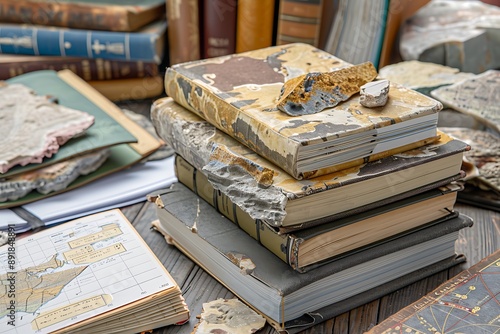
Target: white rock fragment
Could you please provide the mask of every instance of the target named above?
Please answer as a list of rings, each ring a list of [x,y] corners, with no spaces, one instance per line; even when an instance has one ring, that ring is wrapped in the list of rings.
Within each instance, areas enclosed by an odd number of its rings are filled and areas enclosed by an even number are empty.
[[[388,96],[390,83],[389,80],[380,80],[374,81],[361,86],[360,91],[360,102],[363,106],[371,108],[384,106],[386,104]]]

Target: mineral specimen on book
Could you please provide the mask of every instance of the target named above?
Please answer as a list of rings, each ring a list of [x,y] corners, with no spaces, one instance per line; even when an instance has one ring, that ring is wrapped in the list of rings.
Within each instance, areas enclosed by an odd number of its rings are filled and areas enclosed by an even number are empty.
[[[21,84],[12,84],[0,83],[0,132],[2,136],[0,143],[0,173],[4,173],[16,165],[26,165],[30,163],[40,163],[46,157],[50,157],[58,151],[59,147],[65,143],[71,138],[84,133],[94,122],[94,117],[85,112],[69,108],[53,103],[48,97],[36,95],[31,89]]]
[[[366,62],[358,65],[342,68],[332,72],[322,73],[318,72],[308,73],[291,79],[285,82],[281,90],[277,105],[278,109],[292,116],[297,116],[317,113],[326,108],[333,107],[360,91],[361,86],[371,81],[377,77],[377,71],[371,62]]]
[[[44,194],[61,190],[66,189],[68,185],[82,175],[86,175],[96,170],[105,162],[111,152],[107,149],[100,150],[45,167],[31,171],[26,172],[0,181],[0,202],[11,201],[19,199],[25,196],[34,190]]]
[[[221,298],[214,301],[203,303],[203,308],[199,323],[195,327],[192,334],[228,333],[237,334],[249,334],[254,333],[264,327],[266,321],[264,317],[256,313],[249,307],[237,299],[223,299]]]
[[[500,134],[500,71],[490,70],[481,74],[455,84],[438,88],[431,92],[432,97],[438,100],[447,106],[462,113],[470,115]]]
[[[460,72],[460,70],[456,68],[428,62],[423,62],[415,60],[410,60],[388,65],[379,70],[379,77],[380,77],[418,91],[426,95],[430,96],[430,91],[441,86],[450,85],[472,77],[473,73]]]
[[[372,108],[384,106],[387,102],[390,84],[388,80],[380,80],[376,81],[370,82],[360,87],[360,104],[366,107]]]
[[[497,69],[500,65],[500,8],[480,1],[465,1],[433,0],[423,7],[405,23],[401,30],[400,52],[403,60],[417,60],[445,65],[457,68],[464,72],[481,73],[489,69]]]

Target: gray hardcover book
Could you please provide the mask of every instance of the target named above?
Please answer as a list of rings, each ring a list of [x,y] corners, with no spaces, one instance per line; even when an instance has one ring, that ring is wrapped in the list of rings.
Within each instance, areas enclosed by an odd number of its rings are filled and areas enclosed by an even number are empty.
[[[412,273],[421,271],[427,275],[442,269],[447,266],[435,266],[434,270],[427,270],[427,266],[452,258],[456,258],[454,246],[459,230],[472,225],[472,219],[462,215],[444,222],[355,253],[305,273],[298,273],[230,221],[217,212],[214,208],[181,184],[177,183],[169,189],[148,196],[149,200],[155,203],[159,220],[154,222],[154,227],[164,235],[167,241],[173,244],[246,303],[265,316],[274,327],[281,330],[292,327],[302,329],[318,319],[307,321],[302,325],[303,316],[318,311],[325,315],[324,320],[334,315],[332,307],[350,298],[366,292],[369,299],[377,297],[376,287],[384,286],[383,293],[389,292],[387,283],[392,282],[395,290],[403,285],[394,284],[400,277],[406,285],[412,282]],[[422,273],[415,276],[415,281],[422,277]],[[370,300],[357,299],[366,302]]]

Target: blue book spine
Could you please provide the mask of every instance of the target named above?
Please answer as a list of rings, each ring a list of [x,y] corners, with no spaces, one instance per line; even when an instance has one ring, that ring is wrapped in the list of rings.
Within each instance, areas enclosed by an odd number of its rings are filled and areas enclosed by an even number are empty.
[[[37,26],[26,26],[7,24],[0,24],[0,54],[16,54],[50,56],[64,56],[121,60],[160,62],[162,55],[162,44],[160,39],[164,38],[165,25],[160,25],[158,31],[154,32],[131,32],[133,33],[100,31],[60,28],[48,28]]]

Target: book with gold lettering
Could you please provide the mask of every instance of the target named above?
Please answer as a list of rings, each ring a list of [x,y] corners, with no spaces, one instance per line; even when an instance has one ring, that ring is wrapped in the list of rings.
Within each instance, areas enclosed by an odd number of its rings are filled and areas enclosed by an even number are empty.
[[[135,333],[169,325],[185,323],[189,318],[189,311],[178,285],[128,220],[118,208],[91,215],[31,234],[0,247],[0,280],[5,288],[0,296],[0,333],[67,333],[71,332],[100,333]],[[9,260],[13,247],[16,253],[14,262]],[[7,293],[11,288],[13,292]]]

